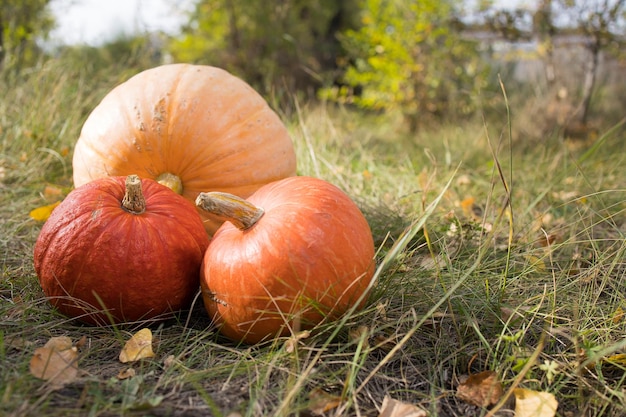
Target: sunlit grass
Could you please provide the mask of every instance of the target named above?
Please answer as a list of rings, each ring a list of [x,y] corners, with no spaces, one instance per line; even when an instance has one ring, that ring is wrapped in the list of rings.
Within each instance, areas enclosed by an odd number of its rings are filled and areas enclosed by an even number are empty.
[[[363,114],[353,109],[298,102],[294,114],[285,120],[292,134],[299,161],[299,174],[321,177],[339,186],[357,202],[371,225],[378,251],[378,264],[383,266],[366,308],[321,326],[309,336],[294,341],[284,337],[258,346],[240,346],[222,339],[215,331],[199,300],[192,310],[153,328],[156,358],[132,365],[139,377],[121,381],[116,375],[127,366],[116,361],[125,339],[143,324],[98,328],[78,325],[53,311],[43,297],[32,264],[32,247],[41,225],[28,217],[30,209],[49,202],[43,187],[52,184],[67,192],[71,187],[71,151],[86,115],[116,81],[92,80],[82,71],[51,62],[34,72],[1,85],[7,93],[0,105],[0,242],[3,278],[0,288],[0,414],[31,415],[101,415],[136,414],[152,409],[155,415],[226,415],[235,411],[248,416],[311,414],[323,392],[337,401],[325,415],[375,415],[385,395],[422,406],[434,415],[480,415],[485,412],[454,397],[462,376],[488,369],[496,372],[506,390],[516,386],[554,393],[560,404],[559,415],[624,415],[626,407],[623,391],[625,362],[607,360],[624,351],[626,257],[626,190],[623,183],[623,129],[610,130],[594,148],[571,149],[553,137],[540,144],[508,139],[508,121],[460,121],[409,134],[395,117]],[[87,337],[80,354],[81,379],[60,391],[52,391],[27,372],[31,353],[51,336]],[[505,182],[511,191],[509,205]]]

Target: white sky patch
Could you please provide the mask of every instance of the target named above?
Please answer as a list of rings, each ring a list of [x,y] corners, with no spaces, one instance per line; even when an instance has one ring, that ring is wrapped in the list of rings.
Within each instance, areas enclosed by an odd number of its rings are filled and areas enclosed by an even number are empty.
[[[187,19],[185,13],[194,5],[191,0],[54,0],[50,4],[58,26],[50,33],[50,42],[60,44],[86,44],[95,46],[111,40],[118,36],[157,31],[163,31],[167,33],[176,33],[179,28]]]

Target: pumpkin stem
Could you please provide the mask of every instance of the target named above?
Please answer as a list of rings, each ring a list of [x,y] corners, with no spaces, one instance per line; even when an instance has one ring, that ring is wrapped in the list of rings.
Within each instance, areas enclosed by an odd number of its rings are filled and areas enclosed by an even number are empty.
[[[180,177],[174,174],[166,172],[159,175],[156,179],[157,182],[168,187],[178,194],[182,195],[183,191],[183,185]]]
[[[122,207],[129,212],[133,214],[140,214],[144,212],[146,208],[145,199],[142,192],[141,183],[141,179],[136,175],[127,175],[125,183],[125,194],[122,203]]]
[[[203,192],[197,196],[195,205],[213,214],[226,219],[241,230],[245,230],[251,227],[263,216],[264,212],[262,208],[256,206],[244,199],[228,193],[220,192]]]

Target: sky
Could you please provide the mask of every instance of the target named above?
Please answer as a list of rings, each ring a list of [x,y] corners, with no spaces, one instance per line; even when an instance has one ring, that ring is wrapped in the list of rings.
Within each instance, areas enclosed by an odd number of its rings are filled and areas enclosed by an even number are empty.
[[[95,46],[111,40],[120,35],[161,30],[168,33],[175,33],[182,23],[186,20],[185,13],[193,5],[193,0],[52,0],[50,5],[58,26],[50,35],[50,41],[54,44],[86,44]]]
[[[176,33],[181,24],[186,21],[185,12],[191,10],[195,0],[53,0],[50,5],[57,22],[57,27],[51,34],[50,43],[55,44],[86,44],[94,46],[107,42],[122,34],[142,33],[159,30],[172,34]],[[499,0],[495,2],[508,7],[535,4],[537,0]],[[466,0],[469,5],[478,0]]]

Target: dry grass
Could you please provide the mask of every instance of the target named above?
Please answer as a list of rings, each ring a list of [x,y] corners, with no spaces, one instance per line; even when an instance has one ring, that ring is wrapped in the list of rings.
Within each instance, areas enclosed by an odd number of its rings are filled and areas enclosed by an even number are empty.
[[[517,386],[554,393],[559,402],[558,416],[617,416],[626,414],[624,363],[609,359],[624,350],[623,334],[626,323],[620,312],[626,305],[626,223],[626,191],[623,184],[624,130],[617,126],[592,147],[573,152],[555,140],[530,147],[508,141],[507,119],[486,125],[479,121],[439,127],[410,136],[404,133],[394,118],[361,114],[344,108],[302,105],[289,121],[299,159],[299,174],[322,177],[342,188],[359,203],[370,223],[379,249],[380,276],[366,308],[319,328],[290,352],[286,337],[258,346],[239,346],[224,340],[214,330],[199,300],[192,311],[154,327],[156,357],[133,365],[137,376],[123,381],[116,377],[126,366],[116,359],[128,335],[143,324],[104,328],[83,327],[55,313],[43,297],[32,266],[32,248],[41,225],[28,218],[29,210],[46,202],[45,184],[71,188],[71,150],[85,116],[112,84],[111,79],[94,82],[79,70],[71,72],[54,62],[1,87],[8,92],[0,106],[0,243],[3,275],[0,291],[0,415],[150,415],[154,416],[241,415],[314,415],[318,404],[335,404],[322,415],[376,416],[385,395],[422,406],[434,416],[485,415],[487,411],[459,400],[454,391],[464,375],[488,369],[496,372],[506,390]],[[80,379],[56,391],[28,373],[32,352],[52,336],[87,337],[80,351]],[[510,401],[497,414],[510,415]]]

